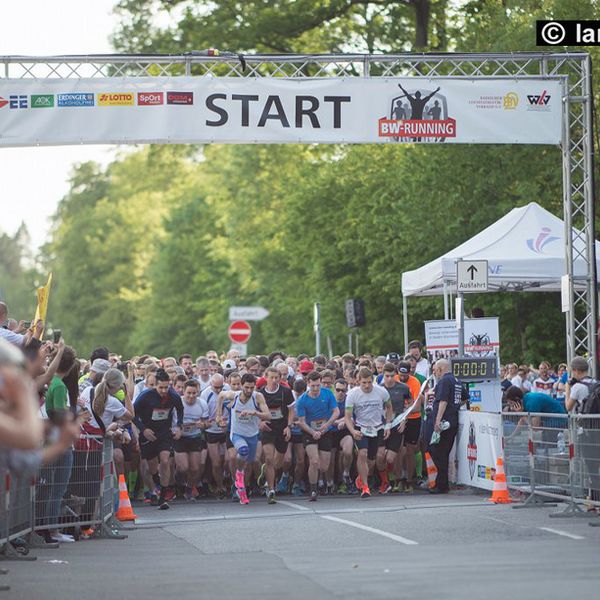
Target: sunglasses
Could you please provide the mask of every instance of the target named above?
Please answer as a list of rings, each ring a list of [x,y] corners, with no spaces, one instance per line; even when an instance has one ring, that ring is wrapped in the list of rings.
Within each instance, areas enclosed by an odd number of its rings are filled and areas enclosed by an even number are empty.
[[[346,392],[346,390],[344,389],[339,388],[335,388],[335,392],[347,393]]]

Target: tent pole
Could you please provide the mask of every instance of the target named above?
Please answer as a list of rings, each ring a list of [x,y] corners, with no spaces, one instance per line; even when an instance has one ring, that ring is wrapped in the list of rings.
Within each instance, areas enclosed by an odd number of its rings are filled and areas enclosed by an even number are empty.
[[[404,354],[406,355],[408,352],[408,325],[407,304],[407,300],[406,296],[403,296],[403,326],[404,348]]]
[[[449,319],[448,295],[447,284],[446,280],[445,279],[443,282],[443,291],[444,313],[444,319],[447,320]]]

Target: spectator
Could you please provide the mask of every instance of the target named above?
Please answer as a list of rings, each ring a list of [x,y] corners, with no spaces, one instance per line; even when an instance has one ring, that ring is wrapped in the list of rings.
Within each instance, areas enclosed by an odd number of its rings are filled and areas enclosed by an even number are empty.
[[[552,396],[553,395],[555,379],[550,376],[550,366],[548,362],[542,361],[539,366],[538,371],[538,376],[533,381],[531,391],[537,393],[541,393]]]
[[[565,407],[568,413],[580,413],[584,403],[588,396],[591,388],[594,383],[593,379],[588,376],[589,365],[585,358],[581,357],[574,357],[571,363],[571,377],[565,386]]]
[[[416,361],[415,373],[417,373],[425,378],[429,377],[430,371],[430,366],[428,360],[422,356],[422,344],[418,340],[414,340],[409,342],[408,349],[408,353],[414,357]]]

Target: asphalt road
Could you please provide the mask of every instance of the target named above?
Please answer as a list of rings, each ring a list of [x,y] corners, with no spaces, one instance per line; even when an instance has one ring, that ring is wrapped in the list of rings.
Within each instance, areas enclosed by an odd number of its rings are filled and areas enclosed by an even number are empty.
[[[244,507],[231,502],[204,501],[194,504],[175,503],[168,512],[136,504],[134,508],[140,518],[126,540],[90,540],[63,545],[58,550],[33,550],[38,559],[35,563],[4,563],[11,573],[0,576],[0,583],[10,583],[12,590],[0,593],[0,598],[40,599],[161,598],[170,597],[208,599],[327,599],[480,598],[504,600],[508,598],[596,600],[600,593],[600,527],[589,527],[589,519],[551,519],[548,515],[561,510],[561,506],[514,510],[510,506],[489,504],[484,496],[462,492],[436,498],[423,494],[374,497],[364,501],[356,497],[320,498],[317,503],[290,497],[271,507],[261,498]]]

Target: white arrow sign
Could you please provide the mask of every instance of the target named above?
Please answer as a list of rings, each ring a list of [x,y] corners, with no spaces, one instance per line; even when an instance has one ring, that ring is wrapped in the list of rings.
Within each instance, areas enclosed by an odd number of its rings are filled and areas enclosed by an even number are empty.
[[[461,293],[487,292],[488,288],[488,260],[457,261],[457,292]]]
[[[256,307],[248,306],[233,306],[229,308],[229,320],[233,321],[237,320],[256,321],[262,320],[269,316],[269,311],[263,307],[255,306]]]

